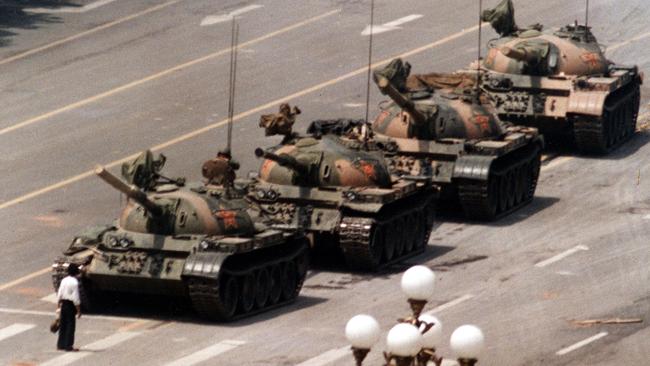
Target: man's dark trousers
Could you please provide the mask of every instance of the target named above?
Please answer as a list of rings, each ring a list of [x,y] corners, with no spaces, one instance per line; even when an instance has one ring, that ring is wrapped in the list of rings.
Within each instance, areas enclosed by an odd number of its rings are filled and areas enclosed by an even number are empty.
[[[62,300],[62,303],[60,313],[60,325],[57,346],[58,349],[67,350],[73,350],[74,338],[76,323],[76,308],[73,302],[69,300]]]

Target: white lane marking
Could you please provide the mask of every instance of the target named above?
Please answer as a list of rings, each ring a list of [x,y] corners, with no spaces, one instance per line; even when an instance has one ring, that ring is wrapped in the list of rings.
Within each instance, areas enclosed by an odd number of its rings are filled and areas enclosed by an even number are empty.
[[[471,294],[466,294],[456,299],[441,305],[431,310],[424,313],[430,315],[435,314],[464,302],[473,298],[475,296]]]
[[[420,14],[412,14],[381,25],[373,25],[372,28],[369,24],[361,33],[362,36],[368,36],[372,33],[373,35],[390,31],[401,29],[400,25],[416,20],[424,16]]]
[[[650,220],[650,214],[647,214],[643,216],[643,219],[648,220]]]
[[[161,9],[162,9],[183,0],[172,0],[152,7],[136,13],[131,14],[127,16],[104,24],[56,41],[19,53],[7,58],[0,60],[0,65],[8,63],[31,55],[72,41],[111,27]]]
[[[58,301],[56,292],[41,298],[40,300],[43,301],[56,304]]]
[[[63,366],[77,361],[95,353],[95,352],[105,350],[115,346],[141,334],[140,332],[119,332],[97,341],[82,347],[82,351],[76,352],[68,352],[43,363],[39,366]]]
[[[618,43],[606,48],[606,52],[608,53],[633,42],[647,37],[650,36],[650,32],[646,32],[636,36],[628,40]]]
[[[608,332],[602,332],[593,336],[562,349],[556,352],[556,355],[561,356],[580,348],[608,335]]]
[[[207,16],[201,21],[200,26],[206,26],[216,24],[229,21],[233,19],[233,18],[237,16],[263,7],[263,5],[254,4],[247,6],[241,8],[230,12],[230,13],[218,15],[211,15]]]
[[[295,366],[324,366],[334,362],[342,358],[347,355],[351,354],[350,346],[346,346],[340,348],[332,349],[321,354],[315,357],[305,361]]]
[[[365,105],[364,103],[346,103],[342,105],[345,107],[352,108],[356,108],[361,107]]]
[[[574,272],[568,271],[557,271],[556,274],[564,276],[575,276],[576,274]]]
[[[582,245],[578,245],[552,257],[542,261],[535,264],[535,267],[541,268],[551,264],[560,260],[579,251],[586,251],[590,249],[586,246]]]
[[[33,328],[36,326],[33,324],[16,323],[16,324],[11,325],[4,328],[0,329],[0,341],[11,337]]]
[[[573,159],[574,158],[569,156],[565,156],[563,157],[559,157],[552,160],[547,164],[542,166],[541,169],[542,171],[550,169],[556,167],[565,163]]]
[[[48,311],[25,310],[21,309],[4,308],[0,308],[0,313],[16,314],[25,315],[32,315],[54,317],[55,314],[54,311],[46,312]],[[91,319],[104,320],[114,321],[131,322],[135,322],[145,320],[145,319],[134,318],[130,317],[105,316],[99,315],[86,315],[82,314],[82,318],[83,317]]]
[[[235,340],[225,340],[218,343],[191,354],[182,358],[176,360],[170,363],[166,364],[166,366],[190,366],[207,360],[225,352],[229,351],[242,345],[247,342]]]
[[[82,13],[101,7],[117,0],[97,0],[97,1],[81,6],[75,7],[71,6],[67,6],[58,8],[25,8],[24,10],[28,12],[35,13]]]

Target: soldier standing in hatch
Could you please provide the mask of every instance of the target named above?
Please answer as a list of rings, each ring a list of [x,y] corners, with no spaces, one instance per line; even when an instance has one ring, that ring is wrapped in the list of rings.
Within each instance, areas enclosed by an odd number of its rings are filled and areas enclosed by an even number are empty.
[[[75,315],[77,318],[81,317],[80,301],[79,286],[79,282],[77,278],[80,272],[77,264],[70,264],[68,267],[68,275],[61,282],[57,293],[58,305],[58,310],[60,313],[60,325],[57,346],[57,350],[74,351],[79,351],[74,347],[74,337],[76,322]]]

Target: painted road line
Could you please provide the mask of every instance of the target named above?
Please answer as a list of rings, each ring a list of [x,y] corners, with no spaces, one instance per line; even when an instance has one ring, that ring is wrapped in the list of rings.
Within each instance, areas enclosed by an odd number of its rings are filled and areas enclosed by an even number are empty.
[[[561,356],[576,350],[593,342],[608,335],[608,332],[602,332],[593,336],[562,349],[556,352],[556,355]]]
[[[35,324],[16,323],[16,324],[11,325],[4,328],[0,329],[0,341],[11,337],[26,331],[35,327]]]
[[[100,7],[111,3],[117,0],[98,0],[91,3],[81,6],[67,6],[56,8],[24,8],[24,11],[32,13],[83,13]]]
[[[45,311],[29,310],[9,308],[0,308],[0,313],[12,314],[27,315],[32,315],[52,317],[55,315],[54,311]],[[144,319],[129,317],[108,316],[98,315],[86,315],[82,314],[83,318],[112,321],[127,322],[139,322]]]
[[[539,262],[535,264],[535,267],[541,268],[549,265],[563,259],[568,256],[580,251],[586,251],[590,249],[586,246],[582,245],[578,245],[552,257],[543,261]]]
[[[365,66],[356,70],[313,86],[292,94],[275,100],[238,114],[233,117],[233,121],[236,121],[278,105],[314,92],[367,72],[369,66]],[[94,175],[94,169],[93,169],[51,185],[29,193],[11,200],[0,203],[0,209],[4,209],[54,190],[58,189]],[[389,63],[393,59],[399,57],[405,58],[436,47],[454,40],[477,30],[479,26],[474,26],[439,40],[378,62],[371,64],[371,68],[379,67]],[[223,120],[212,124],[211,124],[150,148],[154,152],[192,138],[227,124],[228,120]],[[107,168],[111,168],[136,158],[140,153],[136,153],[131,155],[104,165]]]
[[[88,98],[73,103],[46,113],[12,125],[0,130],[0,135],[2,135],[47,119],[78,108],[143,84],[163,77],[223,55],[229,54],[231,48],[226,48],[201,57],[167,69],[138,80],[133,81],[123,85]],[[332,15],[339,13],[342,9],[337,9],[308,19],[269,33],[259,37],[240,44],[237,49],[244,48],[263,41],[280,35],[312,23]]]
[[[68,37],[23,52],[4,59],[0,60],[0,65],[8,63],[34,54],[72,41],[111,27],[164,8],[184,0],[172,0],[127,16],[107,23]]]
[[[206,17],[201,21],[200,26],[207,26],[225,22],[229,21],[236,17],[240,15],[263,7],[263,5],[254,4],[238,9],[226,14],[216,15],[211,15]]]
[[[473,298],[475,296],[471,294],[466,294],[456,299],[438,306],[438,307],[424,313],[425,314],[432,315],[455,306]]]
[[[335,362],[348,355],[351,355],[351,350],[349,345],[344,347],[329,350],[317,356],[307,360],[295,366],[324,366]]]
[[[51,267],[47,267],[42,269],[12,281],[4,284],[0,286],[0,291],[2,291],[22,283],[30,280],[43,274],[47,273],[51,271]]]
[[[638,35],[630,39],[613,45],[609,47],[606,47],[606,52],[614,51],[615,50],[631,43],[650,36],[650,32],[646,32]]]
[[[55,305],[58,301],[56,292],[41,298],[40,300],[46,302],[51,303],[55,303]]]
[[[412,14],[380,25],[367,26],[361,33],[362,36],[368,36],[372,33],[373,35],[395,30],[401,29],[400,25],[416,20],[424,16],[420,14]]]
[[[196,352],[166,364],[166,366],[191,366],[201,362],[203,362],[245,344],[247,342],[234,340],[225,340]]]
[[[78,352],[67,352],[44,363],[40,364],[40,366],[62,366],[70,364],[93,354],[99,351],[103,351],[133,338],[142,333],[136,332],[119,332],[100,340],[87,345],[81,348],[82,350]]]

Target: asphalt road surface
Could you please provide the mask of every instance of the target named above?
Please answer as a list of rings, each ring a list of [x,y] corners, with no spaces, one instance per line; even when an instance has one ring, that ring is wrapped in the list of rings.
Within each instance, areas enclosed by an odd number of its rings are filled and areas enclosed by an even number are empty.
[[[46,329],[53,316],[52,290],[48,267],[81,228],[107,222],[120,212],[120,195],[91,174],[95,164],[106,164],[113,170],[140,151],[151,148],[168,156],[167,174],[200,179],[200,164],[226,145],[224,123],[227,112],[230,24],[223,15],[239,14],[240,45],[235,106],[234,153],[242,165],[241,174],[259,167],[252,150],[277,143],[278,138],[265,138],[257,125],[260,114],[274,111],[285,100],[302,108],[298,131],[314,118],[364,118],[368,37],[361,34],[369,21],[369,1],[341,0],[270,1],[148,0],[87,0],[46,7],[35,1],[6,1],[0,4],[0,333],[0,364],[187,365],[353,365],[343,332],[346,321],[358,312],[376,316],[385,333],[409,309],[399,288],[400,274],[412,264],[425,264],[437,272],[436,294],[428,306],[442,321],[446,339],[459,324],[474,323],[484,330],[487,346],[479,365],[644,365],[650,357],[650,248],[650,169],[650,132],[641,129],[630,142],[606,157],[593,158],[565,153],[548,155],[533,204],[492,224],[473,224],[451,219],[438,223],[425,253],[376,275],[350,273],[335,264],[312,269],[299,299],[291,305],[226,325],[204,323],[184,307],[171,307],[163,302],[119,306],[101,314],[81,317],[76,339],[83,352],[66,354],[55,351],[55,337]],[[375,24],[383,24],[412,15],[423,15],[374,37],[373,60],[378,66],[399,55],[412,63],[415,72],[452,71],[471,63],[477,52],[477,1],[376,0]],[[650,11],[647,0],[592,0],[588,21],[611,59],[650,71],[650,33],[647,28]],[[553,28],[583,18],[583,2],[516,0],[518,24],[542,23]],[[580,326],[573,321],[598,318],[642,318],[642,323]],[[640,125],[649,122],[649,88],[644,85]],[[370,98],[371,116],[382,98],[373,85]],[[367,364],[381,364],[380,344],[369,356]],[[440,350],[445,357],[454,358],[446,343]],[[496,36],[489,27],[484,27],[484,40]]]

